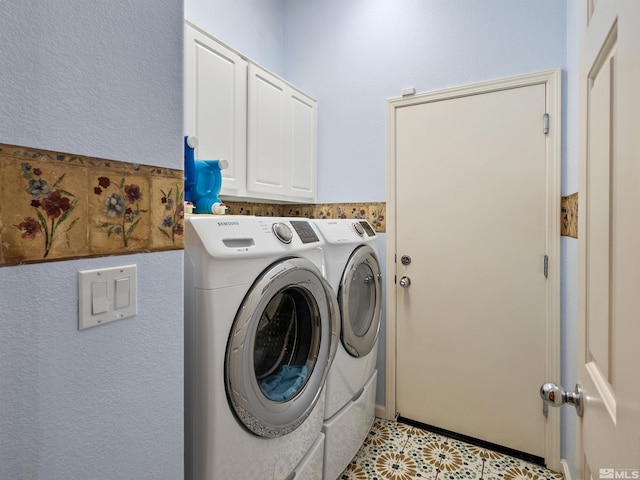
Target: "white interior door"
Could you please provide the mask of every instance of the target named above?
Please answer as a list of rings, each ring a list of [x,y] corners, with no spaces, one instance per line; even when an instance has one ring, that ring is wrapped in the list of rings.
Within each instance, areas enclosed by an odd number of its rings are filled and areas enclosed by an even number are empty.
[[[638,94],[640,83],[640,1],[584,0],[581,7],[580,58],[580,86],[579,305],[578,379],[584,390],[584,415],[579,425],[578,460],[584,467],[580,477],[587,479],[640,478],[640,346],[640,211],[640,102]]]
[[[543,458],[547,457],[547,422],[537,390],[548,374],[557,378],[557,244],[559,237],[552,195],[557,195],[558,166],[549,155],[549,137],[543,132],[544,116],[549,110],[549,78],[480,86],[467,92],[458,90],[437,98],[425,97],[395,109],[395,251],[397,255],[395,292],[396,358],[396,410],[403,417],[503,446]],[[545,254],[552,269],[549,279],[545,274]],[[408,277],[411,283],[403,288],[399,279]],[[404,254],[412,258],[407,266],[400,259]]]

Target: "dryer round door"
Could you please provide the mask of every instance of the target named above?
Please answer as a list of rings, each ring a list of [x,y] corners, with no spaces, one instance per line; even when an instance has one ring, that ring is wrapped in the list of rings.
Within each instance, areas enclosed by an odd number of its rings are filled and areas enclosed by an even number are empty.
[[[349,354],[355,357],[360,357],[369,353],[373,348],[377,339],[380,323],[382,287],[381,289],[382,277],[376,254],[370,246],[366,245],[360,247],[354,251],[347,264],[342,277],[338,294],[342,319],[342,343]]]
[[[272,438],[285,435],[296,429],[309,415],[318,401],[331,363],[336,352],[340,325],[339,308],[330,286],[311,262],[302,258],[289,258],[272,265],[258,278],[246,296],[235,318],[227,345],[225,360],[225,381],[229,402],[238,419],[250,431],[259,436]]]

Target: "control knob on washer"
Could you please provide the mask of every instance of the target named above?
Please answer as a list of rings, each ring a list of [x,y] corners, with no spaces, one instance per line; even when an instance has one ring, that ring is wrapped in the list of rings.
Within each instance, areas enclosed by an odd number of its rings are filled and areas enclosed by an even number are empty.
[[[361,237],[365,234],[365,231],[363,227],[359,222],[355,222],[354,224],[353,222],[353,227],[356,233]]]
[[[287,244],[291,243],[293,237],[293,233],[289,226],[284,223],[278,222],[272,225],[273,232],[278,239],[283,243]]]

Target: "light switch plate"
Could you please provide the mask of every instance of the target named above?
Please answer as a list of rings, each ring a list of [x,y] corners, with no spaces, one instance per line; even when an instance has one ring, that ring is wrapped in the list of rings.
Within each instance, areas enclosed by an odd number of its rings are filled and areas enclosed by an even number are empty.
[[[131,265],[125,266],[84,271],[79,271],[79,321],[78,328],[81,330],[137,315],[137,265]]]

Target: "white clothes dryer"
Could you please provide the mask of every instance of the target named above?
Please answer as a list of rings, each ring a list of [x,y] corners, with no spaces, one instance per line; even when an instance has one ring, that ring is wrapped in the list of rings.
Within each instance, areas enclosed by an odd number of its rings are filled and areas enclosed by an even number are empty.
[[[322,428],[325,398],[325,381],[339,342],[339,308],[330,286],[324,278],[323,242],[315,226],[308,220],[241,216],[188,215],[185,220],[185,478],[189,480],[244,479],[299,479],[318,480],[322,478],[324,443]]]
[[[341,313],[341,341],[327,379],[326,390],[325,418],[323,428],[325,439],[324,480],[335,480],[356,454],[367,436],[375,417],[375,400],[377,373],[375,369],[382,300],[382,276],[374,244],[376,237],[375,231],[366,220],[314,220],[325,241],[324,247],[327,279],[336,293]]]

